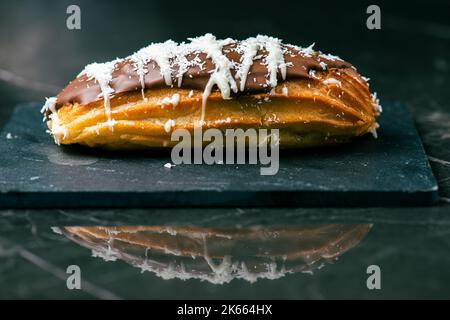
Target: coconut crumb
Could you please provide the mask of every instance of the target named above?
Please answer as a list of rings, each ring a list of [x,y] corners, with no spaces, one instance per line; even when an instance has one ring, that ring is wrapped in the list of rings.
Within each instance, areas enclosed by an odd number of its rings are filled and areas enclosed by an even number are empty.
[[[164,128],[167,133],[169,133],[175,125],[175,121],[171,119],[170,119],[165,123]]]
[[[180,96],[177,92],[176,94],[172,95],[172,97],[166,97],[162,100],[161,104],[163,105],[167,105],[171,104],[174,108],[175,107],[179,104],[180,100]]]
[[[341,82],[338,80],[334,78],[329,78],[325,80],[324,79],[323,84],[328,85],[332,84],[336,85],[340,87],[341,86]]]
[[[376,140],[378,138],[377,129],[380,127],[378,123],[375,123],[373,127],[370,129],[369,130],[369,131],[373,136]]]

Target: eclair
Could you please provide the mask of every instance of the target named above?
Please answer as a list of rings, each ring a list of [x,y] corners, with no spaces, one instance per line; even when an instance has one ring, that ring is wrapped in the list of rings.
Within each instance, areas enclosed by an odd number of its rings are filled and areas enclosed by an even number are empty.
[[[282,43],[280,39],[260,35],[241,41],[231,39],[219,40],[210,33],[179,44],[170,40],[163,43],[154,43],[127,57],[104,63],[91,63],[55,97],[48,98],[42,110],[50,132],[57,144],[75,144],[119,150],[126,149],[167,148],[177,144],[170,137],[175,129],[185,129],[192,133],[197,126],[203,129],[215,128],[223,131],[236,128],[279,129],[279,143],[282,148],[302,148],[343,143],[368,133],[375,134],[378,126],[376,120],[381,110],[378,100],[369,90],[368,79],[361,76],[351,64],[337,57],[314,50],[313,46],[303,47]]]

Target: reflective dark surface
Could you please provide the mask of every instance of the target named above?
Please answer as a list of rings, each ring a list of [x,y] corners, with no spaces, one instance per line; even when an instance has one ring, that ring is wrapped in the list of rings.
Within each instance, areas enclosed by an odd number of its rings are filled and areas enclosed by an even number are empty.
[[[365,28],[367,1],[318,3],[286,2],[275,10],[272,3],[244,4],[221,8],[210,3],[193,6],[191,2],[107,1],[78,1],[82,11],[82,31],[68,31],[65,26],[67,1],[1,1],[0,44],[0,127],[4,124],[13,107],[19,102],[42,101],[45,96],[53,95],[71,79],[87,62],[108,60],[120,56],[124,56],[152,41],[161,41],[171,38],[178,41],[210,31],[221,37],[242,38],[260,33],[277,36],[288,42],[305,45],[314,42],[321,50],[339,55],[356,65],[361,73],[371,78],[371,88],[379,93],[381,101],[400,101],[412,110],[440,189],[440,203],[432,207],[398,208],[335,208],[221,209],[70,210],[0,210],[0,298],[288,298],[450,298],[450,131],[450,25],[448,19],[449,1],[422,1],[411,4],[379,1],[382,12],[382,30],[371,31]],[[278,279],[260,279],[254,283],[239,278],[220,285],[197,279],[185,280],[174,279],[166,280],[150,272],[144,272],[120,259],[108,262],[91,256],[90,250],[55,232],[54,226],[153,226],[217,228],[298,228],[314,225],[321,227],[334,224],[355,225],[372,225],[370,231],[336,260],[311,274],[301,272],[288,274]],[[82,269],[82,291],[68,290],[66,286],[66,267],[75,264]],[[381,290],[367,290],[367,266],[376,264],[381,268]]]
[[[270,209],[171,210],[83,211],[31,211],[23,212],[2,211],[1,216],[0,256],[1,298],[176,298],[180,299],[203,298],[271,298],[275,299],[314,298],[449,298],[449,243],[450,221],[447,214],[438,213],[438,208],[403,209],[331,209],[320,211],[316,209]],[[114,231],[108,235],[110,253],[108,259],[108,245],[93,250],[84,242],[70,240],[76,228],[51,227],[61,223],[72,225],[128,225],[160,230],[159,235],[172,236],[178,234],[174,230],[207,229],[206,239],[210,254],[216,253],[210,266],[204,258],[203,241],[197,241],[197,245],[182,246],[183,242],[148,238],[139,242],[147,244],[130,249],[128,244],[133,241],[109,240],[121,234]],[[285,265],[285,271],[293,266],[305,266],[307,248],[322,258],[314,268],[300,268],[297,272],[281,273],[283,267],[279,262],[276,269],[264,268],[265,276],[254,280],[256,271],[250,268],[253,277],[229,279],[223,257],[227,255],[233,258],[227,261],[254,261],[258,252],[270,260],[277,252],[283,252],[281,259]],[[184,272],[183,281],[167,268],[158,273],[149,267],[154,262],[181,266],[180,259],[185,262],[185,270],[210,271],[213,264],[226,281],[212,281]],[[83,291],[68,290],[66,286],[66,267],[77,264],[81,269]],[[381,269],[381,290],[368,290],[366,284],[368,276],[367,267],[371,265],[378,265]],[[257,242],[252,236],[243,243],[224,236],[218,244],[213,241],[220,236],[243,231],[264,232]],[[287,252],[298,254],[293,263],[283,259]],[[302,230],[289,239],[285,233],[290,230]],[[196,251],[183,256],[179,247]],[[279,239],[289,240],[283,243]]]

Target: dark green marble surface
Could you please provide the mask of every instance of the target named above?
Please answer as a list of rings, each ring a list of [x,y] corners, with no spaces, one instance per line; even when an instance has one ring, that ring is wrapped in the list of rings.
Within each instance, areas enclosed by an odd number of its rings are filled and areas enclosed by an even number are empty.
[[[291,209],[251,210],[233,209],[156,211],[140,210],[129,210],[125,212],[107,211],[66,211],[62,210],[17,212],[11,211],[2,212],[0,246],[1,261],[0,268],[2,288],[0,292],[2,298],[173,298],[183,299],[202,298],[254,298],[290,299],[297,298],[448,298],[450,294],[448,284],[450,280],[448,251],[449,247],[450,218],[436,209],[409,208],[405,209],[351,209],[326,209],[319,211],[312,209]],[[285,224],[300,226],[307,224],[368,223],[374,224],[366,237],[337,260],[312,274],[296,273],[274,280],[262,279],[253,284],[244,280],[236,279],[227,284],[218,285],[193,279],[184,281],[179,279],[165,280],[149,272],[144,272],[122,261],[106,261],[91,256],[91,251],[52,231],[51,225],[138,225],[171,225],[236,226],[237,221],[241,227],[260,225],[267,226]],[[66,288],[66,267],[75,264],[80,266],[86,291],[71,291]],[[373,263],[381,267],[381,291],[371,291],[366,288],[366,268]]]
[[[440,203],[432,207],[390,208],[370,208],[174,209],[92,210],[0,210],[0,298],[320,298],[450,298],[450,90],[450,27],[448,19],[449,6],[447,1],[430,0],[406,4],[381,1],[382,30],[370,31],[365,28],[367,1],[330,3],[324,11],[321,4],[287,2],[281,14],[265,4],[250,10],[251,5],[242,5],[240,10],[219,10],[216,6],[201,6],[194,19],[187,14],[195,11],[190,5],[162,2],[148,7],[148,1],[114,3],[110,1],[78,1],[82,9],[83,21],[82,31],[72,32],[65,29],[65,10],[69,1],[1,1],[0,12],[8,12],[0,23],[0,95],[0,126],[5,124],[13,106],[21,102],[41,100],[66,84],[88,62],[123,56],[149,42],[173,38],[177,40],[207,32],[240,38],[260,33],[275,35],[293,43],[304,44],[316,42],[318,48],[340,55],[355,64],[361,73],[371,78],[371,88],[379,93],[381,101],[400,101],[412,110],[433,170],[439,185]],[[310,224],[331,224],[368,223],[374,225],[365,237],[336,261],[311,274],[295,273],[276,280],[261,280],[252,284],[244,280],[234,280],[229,284],[215,285],[195,280],[164,280],[149,272],[144,273],[122,261],[108,262],[91,256],[91,251],[54,232],[51,226],[90,225],[191,225],[234,228],[261,225],[267,227],[278,225],[300,226]],[[82,291],[67,291],[65,268],[73,263],[81,267],[84,286]],[[382,290],[371,291],[366,288],[366,267],[373,264],[379,265],[382,272]],[[97,17],[101,15],[110,17],[99,24]],[[324,22],[318,25],[315,21],[320,13]]]

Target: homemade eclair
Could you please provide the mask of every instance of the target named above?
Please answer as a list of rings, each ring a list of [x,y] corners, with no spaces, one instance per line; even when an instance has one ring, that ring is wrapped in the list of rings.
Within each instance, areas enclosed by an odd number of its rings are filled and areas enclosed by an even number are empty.
[[[219,40],[209,33],[180,44],[170,41],[152,44],[125,58],[103,63],[91,63],[56,97],[48,98],[42,110],[50,132],[58,144],[76,144],[113,149],[161,148],[173,146],[176,142],[171,140],[171,132],[179,127],[192,132],[197,125],[203,129],[216,128],[222,131],[236,128],[279,129],[279,143],[282,148],[301,148],[342,143],[367,133],[375,134],[378,125],[376,119],[381,110],[376,94],[371,94],[366,78],[362,77],[353,66],[336,56],[324,54],[310,47],[301,47],[282,43],[279,39],[260,35],[241,41],[231,39]]]

